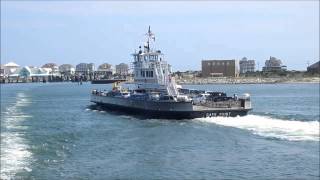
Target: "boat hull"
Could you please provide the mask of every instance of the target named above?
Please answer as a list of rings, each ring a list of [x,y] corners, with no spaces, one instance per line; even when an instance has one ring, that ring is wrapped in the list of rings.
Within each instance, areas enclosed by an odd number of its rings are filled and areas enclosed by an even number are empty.
[[[91,98],[91,102],[94,102],[99,109],[110,110],[115,111],[119,113],[123,113],[127,114],[136,115],[143,118],[169,119],[188,119],[208,117],[216,117],[220,116],[225,117],[231,117],[242,116],[246,115],[252,109],[236,108],[228,108],[210,109],[206,108],[202,109],[193,105],[189,102],[179,102],[175,103],[171,102],[156,102],[137,100],[132,100],[121,98],[110,97],[94,96],[94,94]]]

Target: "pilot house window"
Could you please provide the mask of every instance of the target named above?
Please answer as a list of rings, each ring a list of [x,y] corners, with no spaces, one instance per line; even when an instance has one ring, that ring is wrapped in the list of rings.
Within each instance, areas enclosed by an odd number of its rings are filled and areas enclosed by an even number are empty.
[[[153,77],[153,71],[146,71],[146,77]]]
[[[141,77],[145,77],[145,71],[141,71]]]

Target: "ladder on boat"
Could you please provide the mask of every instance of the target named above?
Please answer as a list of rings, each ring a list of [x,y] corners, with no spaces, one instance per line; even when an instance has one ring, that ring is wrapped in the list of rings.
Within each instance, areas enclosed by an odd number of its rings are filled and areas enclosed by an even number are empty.
[[[177,96],[178,94],[178,90],[176,86],[176,84],[174,78],[171,78],[171,82],[167,83],[167,90],[169,95],[173,96]]]

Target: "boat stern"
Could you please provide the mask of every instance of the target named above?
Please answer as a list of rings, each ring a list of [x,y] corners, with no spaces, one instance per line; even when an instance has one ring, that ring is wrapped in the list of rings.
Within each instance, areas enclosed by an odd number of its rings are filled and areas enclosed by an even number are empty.
[[[244,108],[244,109],[249,111],[252,110],[252,106],[251,101],[250,94],[246,93],[244,94],[243,95],[243,96],[238,99],[240,99],[242,108]]]

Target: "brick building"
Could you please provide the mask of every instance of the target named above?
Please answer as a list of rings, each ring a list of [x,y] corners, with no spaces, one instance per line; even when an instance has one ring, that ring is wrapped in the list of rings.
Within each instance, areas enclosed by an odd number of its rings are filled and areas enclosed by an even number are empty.
[[[205,77],[212,77],[216,76],[225,77],[238,77],[239,75],[239,63],[238,61],[233,59],[234,60],[202,60],[202,76]]]

